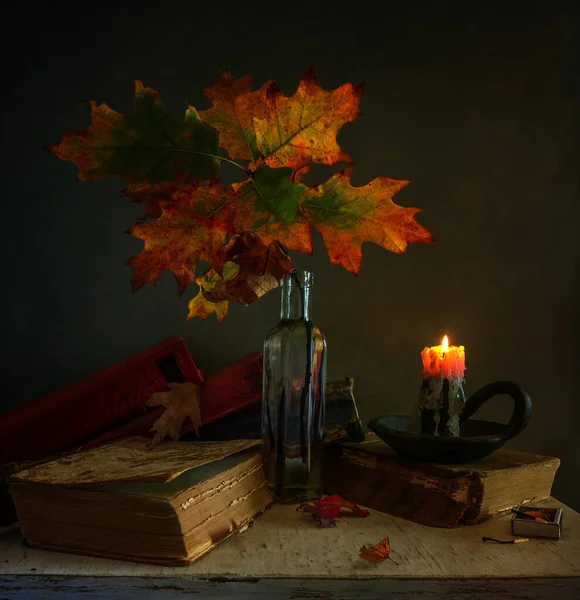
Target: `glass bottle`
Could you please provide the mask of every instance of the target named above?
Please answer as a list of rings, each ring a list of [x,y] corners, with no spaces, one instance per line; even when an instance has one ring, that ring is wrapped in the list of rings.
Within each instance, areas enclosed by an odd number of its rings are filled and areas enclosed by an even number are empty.
[[[326,370],[326,343],[323,334],[311,321],[309,312],[313,281],[313,275],[308,272],[293,272],[284,276],[281,282],[281,321],[268,334],[264,343],[264,369],[262,411],[262,430],[265,474],[274,498],[281,503],[299,503],[322,497],[322,472]]]

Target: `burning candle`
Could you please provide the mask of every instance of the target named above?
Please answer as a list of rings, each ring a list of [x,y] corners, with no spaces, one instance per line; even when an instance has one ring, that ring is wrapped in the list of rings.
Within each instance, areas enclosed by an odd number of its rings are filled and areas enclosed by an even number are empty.
[[[417,406],[420,416],[421,432],[425,434],[456,437],[460,435],[459,416],[465,403],[465,397],[463,389],[465,369],[465,347],[449,345],[448,335],[445,335],[440,345],[425,348],[421,353],[421,357],[423,366],[421,387],[419,391]]]
[[[464,346],[449,346],[448,336],[445,335],[440,345],[425,348],[421,353],[423,368],[423,378],[430,377],[463,378],[465,370],[465,351]]]

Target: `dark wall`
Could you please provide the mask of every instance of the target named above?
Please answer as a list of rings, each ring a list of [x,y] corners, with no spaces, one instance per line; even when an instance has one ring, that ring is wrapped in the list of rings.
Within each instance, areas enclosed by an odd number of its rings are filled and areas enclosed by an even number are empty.
[[[366,244],[360,278],[329,264],[320,237],[315,235],[315,257],[295,256],[298,267],[316,272],[314,317],[329,340],[329,377],[353,376],[363,420],[388,412],[408,412],[416,396],[422,347],[438,343],[444,332],[467,350],[469,392],[493,379],[513,379],[526,388],[534,400],[533,422],[511,447],[559,456],[563,462],[554,493],[580,509],[580,491],[574,482],[580,468],[578,368],[579,249],[579,13],[573,2],[354,2],[348,8],[292,3],[262,5],[182,2],[101,5],[81,2],[66,10],[55,4],[40,10],[26,2],[13,3],[3,21],[16,38],[3,37],[4,92],[2,96],[3,213],[2,410],[57,388],[168,337],[184,336],[198,365],[209,371],[261,346],[264,335],[278,318],[278,295],[274,292],[248,309],[234,305],[225,321],[185,321],[187,301],[195,291],[194,284],[180,300],[172,275],[164,272],[157,287],[148,286],[132,296],[126,259],[140,251],[142,242],[125,234],[140,210],[119,197],[121,180],[103,180],[89,184],[76,182],[76,167],[50,156],[41,146],[59,141],[62,131],[86,127],[90,123],[85,99],[102,100],[121,112],[131,111],[133,77],[159,90],[175,116],[182,116],[188,102],[207,109],[199,88],[214,84],[217,70],[231,66],[235,75],[253,72],[256,84],[273,77],[287,94],[292,93],[302,72],[313,63],[325,88],[365,80],[362,118],[343,129],[338,139],[357,163],[353,183],[364,184],[379,174],[413,181],[396,199],[401,204],[425,209],[418,219],[440,240],[435,245],[411,247],[404,258]],[[509,415],[509,401],[500,397],[486,415],[506,419]]]

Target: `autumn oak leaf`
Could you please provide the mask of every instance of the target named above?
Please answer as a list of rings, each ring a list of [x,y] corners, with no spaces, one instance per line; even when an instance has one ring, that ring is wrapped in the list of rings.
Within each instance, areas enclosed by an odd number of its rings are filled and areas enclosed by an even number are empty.
[[[300,197],[309,189],[304,185],[290,180],[291,168],[271,168],[263,165],[256,172],[253,178],[241,183],[234,183],[232,187],[237,197],[234,224],[237,230],[251,232],[258,236],[266,247],[276,241],[288,249],[308,253],[312,253],[312,240],[308,221],[301,212]]]
[[[409,243],[427,244],[435,240],[429,231],[417,222],[414,217],[421,210],[416,208],[406,208],[396,205],[391,197],[409,183],[405,181],[394,180],[383,176],[373,179],[368,185],[354,188],[350,183],[351,167],[332,176],[328,181],[309,190],[301,199],[301,209],[310,222],[320,231],[331,262],[341,266],[358,276],[362,258],[362,243],[371,242],[395,253],[404,254]]]
[[[318,500],[313,503],[307,503],[299,505],[296,510],[311,514],[313,518],[320,520],[319,526],[324,526],[336,526],[335,519],[341,517],[341,509],[345,508],[360,517],[367,517],[371,514],[368,510],[360,508],[356,503],[345,500],[341,496],[334,494]]]
[[[260,156],[256,141],[256,135],[252,126],[252,117],[263,118],[265,113],[266,105],[266,93],[272,82],[267,80],[258,91],[251,91],[252,75],[236,79],[232,76],[230,70],[218,73],[218,81],[216,85],[203,89],[203,93],[213,104],[212,108],[199,113],[202,121],[212,126],[218,130],[220,138],[220,146],[226,149],[230,157],[235,160],[247,160],[253,163],[257,162]]]
[[[359,551],[359,556],[365,560],[376,563],[384,562],[386,560],[390,558],[391,548],[389,538],[386,537],[374,546],[362,546]],[[396,562],[391,559],[393,563],[397,564]]]
[[[131,228],[128,233],[144,241],[144,249],[125,263],[133,268],[132,286],[134,292],[148,282],[155,285],[162,270],[171,270],[177,281],[180,295],[194,278],[196,265],[201,260],[205,260],[212,264],[217,254],[225,246],[228,234],[232,229],[233,215],[230,209],[231,188],[227,189],[218,183],[209,185],[197,184],[181,187],[173,193],[169,201],[156,201],[162,213],[157,220],[138,224]]]
[[[331,509],[326,509],[318,507],[314,504],[302,504],[295,509],[298,511],[303,512],[311,515],[314,520],[318,520],[318,527],[336,527],[336,519],[340,514],[340,510],[337,512]]]
[[[185,419],[190,418],[196,433],[201,425],[200,398],[200,387],[190,382],[181,383],[169,382],[169,391],[156,392],[149,397],[145,403],[144,407],[164,406],[165,410],[152,426],[151,430],[156,432],[150,443],[151,448],[161,443],[167,435],[174,441],[178,440]]]
[[[138,190],[124,189],[120,197],[130,197],[132,203],[141,203],[144,205],[142,213],[136,219],[146,221],[146,220],[158,218],[162,215],[160,202],[171,202],[175,201],[173,197],[175,193],[179,190],[180,184],[176,181],[163,183]]]
[[[60,143],[49,146],[48,150],[61,159],[73,162],[78,166],[78,180],[90,181],[109,176],[118,176],[127,181],[131,190],[137,190],[148,186],[183,178],[186,182],[194,180],[213,180],[219,176],[218,145],[218,134],[204,126],[195,108],[189,107],[186,112],[184,123],[177,122],[171,115],[161,100],[158,92],[135,80],[135,93],[134,112],[126,115],[118,113],[106,105],[90,101],[91,125],[86,129],[64,133]]]
[[[228,302],[233,301],[247,306],[279,285],[279,280],[287,273],[293,270],[294,266],[290,258],[277,243],[267,247],[263,245],[258,237],[250,233],[230,235],[228,243],[218,257],[214,267],[195,280],[201,288],[198,294],[189,304],[188,319],[194,317],[206,318],[214,312],[219,322],[224,318],[228,310]]]
[[[228,243],[224,249],[222,255],[226,261],[235,263],[239,268],[235,276],[215,286],[211,292],[204,295],[214,301],[227,300],[249,305],[266,293],[277,287],[283,276],[293,270],[294,266],[290,258],[278,244],[273,243],[268,246],[264,245],[256,235],[251,233],[243,233],[230,236]],[[219,273],[219,255],[216,268]]]
[[[189,320],[195,317],[205,319],[215,313],[218,322],[221,322],[228,312],[228,300],[222,299],[218,299],[212,300],[211,295],[212,291],[223,282],[226,282],[235,277],[239,270],[239,266],[232,262],[225,264],[221,275],[213,267],[200,276],[195,280],[199,287],[198,293],[188,304],[188,314],[186,319]]]
[[[322,509],[329,510],[338,510],[338,514],[340,514],[340,510],[344,508],[349,510],[360,517],[367,517],[371,514],[369,511],[360,507],[355,503],[344,499],[337,494],[330,495],[315,502],[316,506]]]
[[[279,89],[275,83],[270,84],[266,97],[266,110],[263,118],[256,114],[253,119],[253,126],[256,133],[258,147],[266,164],[272,167],[290,167],[294,172],[313,163],[330,165],[342,161],[352,164],[352,159],[339,147],[336,137],[340,129],[359,115],[359,105],[364,86],[347,83],[333,90],[324,90],[320,87],[315,71],[311,68],[302,77],[297,90],[291,97],[286,97]]]

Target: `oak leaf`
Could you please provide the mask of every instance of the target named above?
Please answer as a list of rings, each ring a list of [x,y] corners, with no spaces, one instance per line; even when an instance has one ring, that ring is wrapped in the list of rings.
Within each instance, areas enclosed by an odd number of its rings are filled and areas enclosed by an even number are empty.
[[[308,513],[312,515],[313,519],[317,519],[320,521],[319,526],[336,526],[335,519],[341,517],[341,508],[346,508],[358,516],[363,517],[367,517],[371,514],[368,510],[360,508],[356,503],[345,500],[337,494],[334,494],[318,500],[313,503],[305,503],[298,506],[296,510]]]
[[[198,295],[189,304],[188,320],[194,316],[205,318],[215,312],[217,318],[220,322],[227,313],[229,301],[248,305],[278,286],[281,278],[294,269],[291,259],[277,243],[267,247],[263,245],[257,236],[249,233],[232,235],[221,256],[217,259],[215,268],[209,270],[195,281],[201,286]],[[222,266],[221,261],[226,261]]]
[[[204,126],[195,108],[190,107],[186,110],[184,123],[179,123],[173,118],[161,100],[158,92],[136,80],[134,90],[135,96],[134,113],[122,115],[105,105],[90,101],[92,124],[86,129],[64,133],[61,143],[48,146],[48,150],[61,159],[70,161],[78,165],[78,180],[89,181],[108,176],[119,176],[129,183],[129,189],[137,189],[182,178],[187,181],[198,180],[213,180],[219,175],[218,148],[218,135]]]
[[[171,270],[177,281],[180,295],[194,279],[196,265],[201,260],[207,260],[211,265],[226,243],[227,237],[233,226],[233,214],[230,207],[231,199],[231,189],[226,189],[219,182],[210,185],[196,184],[181,187],[173,193],[170,201],[157,201],[162,213],[158,220],[137,224],[127,232],[144,241],[144,249],[125,263],[133,267],[132,287],[135,292],[148,282],[155,285],[162,270]]]
[[[286,248],[308,253],[312,253],[312,240],[308,222],[300,210],[299,198],[309,189],[304,185],[290,180],[291,168],[273,168],[263,166],[256,171],[253,178],[241,183],[234,183],[232,187],[237,197],[234,224],[237,230],[251,232],[258,236],[266,247],[277,242]]]
[[[319,500],[315,503],[317,507],[329,510],[333,509],[340,514],[342,508],[346,508],[355,514],[361,517],[367,517],[370,515],[369,511],[360,507],[355,503],[344,499],[337,494],[333,494]]]
[[[309,504],[302,504],[295,509],[297,510],[311,515],[314,520],[318,520],[318,527],[336,527],[337,525],[335,519],[339,516],[340,510],[337,514],[335,510],[318,507],[314,504]]]
[[[142,213],[136,219],[144,221],[151,219],[159,218],[162,214],[160,202],[174,202],[173,196],[178,190],[180,185],[177,181],[163,183],[138,190],[124,189],[121,194],[121,197],[130,197],[132,203],[142,203],[144,206]]]
[[[383,562],[390,558],[391,547],[388,536],[373,546],[362,546],[359,551],[359,556],[365,560],[376,563]],[[396,563],[391,559],[392,562]]]
[[[263,118],[266,107],[266,93],[272,82],[267,80],[258,91],[251,91],[252,75],[236,79],[232,76],[230,70],[218,73],[218,81],[216,85],[203,89],[203,93],[213,104],[212,108],[200,112],[201,119],[218,130],[220,138],[220,146],[226,149],[230,157],[235,160],[246,160],[256,163],[260,156],[256,141],[256,135],[252,126],[252,117]]]
[[[291,97],[286,97],[279,89],[275,83],[270,84],[266,96],[266,108],[264,117],[254,116],[253,121],[258,147],[264,158],[265,163],[272,167],[288,167],[296,171],[312,163],[331,165],[341,161],[352,163],[352,159],[338,145],[336,137],[340,129],[359,115],[359,104],[364,86],[347,83],[333,90],[324,90],[320,87],[315,71],[311,68],[302,77],[297,90]]]
[[[156,432],[150,443],[150,447],[156,446],[168,436],[174,441],[178,440],[185,419],[189,417],[193,423],[193,427],[196,433],[201,425],[200,398],[200,387],[190,382],[180,383],[168,382],[169,391],[156,392],[149,397],[145,403],[144,407],[164,406],[165,410],[152,426],[151,430]]]
[[[362,257],[362,243],[371,242],[395,253],[404,254],[409,243],[427,244],[435,240],[429,232],[413,218],[421,210],[416,208],[406,208],[396,205],[391,197],[409,183],[382,176],[375,178],[366,186],[354,187],[349,183],[352,169],[348,167],[325,182],[311,189],[301,197],[301,209],[310,222],[320,231],[331,262],[339,265],[358,276]]]
[[[199,287],[198,293],[188,304],[188,313],[186,320],[196,317],[204,319],[215,313],[218,322],[221,322],[228,312],[228,300],[211,300],[211,291],[222,282],[234,278],[240,268],[234,263],[227,263],[224,267],[221,275],[215,269],[211,268],[195,280]]]

